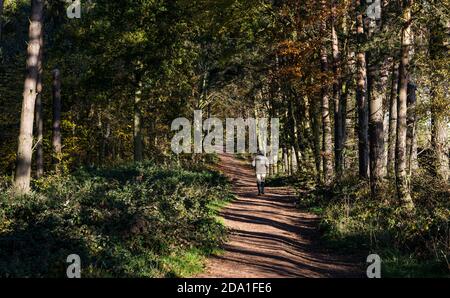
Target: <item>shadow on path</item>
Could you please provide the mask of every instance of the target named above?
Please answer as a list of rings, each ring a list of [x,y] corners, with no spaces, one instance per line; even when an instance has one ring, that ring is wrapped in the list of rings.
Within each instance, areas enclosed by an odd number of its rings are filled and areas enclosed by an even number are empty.
[[[318,217],[295,208],[295,195],[289,187],[272,187],[266,188],[266,194],[258,197],[253,169],[245,161],[239,160],[228,154],[221,154],[220,169],[231,179],[237,199],[224,209],[221,214],[230,233],[228,241],[224,246],[224,254],[213,256],[208,260],[205,272],[197,277],[248,278],[307,277],[363,277],[363,271],[360,264],[364,261],[352,256],[344,256],[321,248],[318,244],[319,233],[317,229]]]

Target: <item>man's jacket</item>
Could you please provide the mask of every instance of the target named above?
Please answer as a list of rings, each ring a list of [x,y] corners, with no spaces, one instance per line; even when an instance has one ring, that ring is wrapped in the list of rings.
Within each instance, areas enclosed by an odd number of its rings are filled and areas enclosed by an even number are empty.
[[[253,167],[257,168],[256,169],[256,174],[266,174],[267,172],[267,167],[269,167],[269,159],[262,155],[257,155],[254,159],[252,163]]]

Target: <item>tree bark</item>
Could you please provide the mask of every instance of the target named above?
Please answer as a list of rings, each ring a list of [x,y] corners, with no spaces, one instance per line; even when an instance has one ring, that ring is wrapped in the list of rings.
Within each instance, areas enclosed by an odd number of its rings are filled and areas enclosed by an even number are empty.
[[[4,1],[2,0],[0,0],[0,47],[1,45],[2,35],[2,31],[3,21],[2,23],[3,9]]]
[[[449,164],[448,151],[449,153],[448,144],[448,123],[443,116],[441,111],[436,110],[436,108],[432,108],[432,134],[431,141],[433,152],[434,158],[434,169],[436,176],[444,181],[448,181],[449,177]],[[436,96],[435,95],[433,101],[437,101]]]
[[[414,171],[418,169],[417,162],[417,142],[416,125],[417,121],[416,110],[416,85],[410,82],[409,81],[407,89],[407,156],[408,154],[407,161],[407,172],[410,177],[413,170]]]
[[[358,134],[358,146],[359,168],[359,174],[361,178],[368,179],[369,155],[368,122],[368,104],[366,90],[367,92],[367,76],[365,52],[360,49],[365,40],[364,21],[364,12],[365,4],[361,0],[357,0],[356,2],[357,18],[356,16],[358,47],[359,47],[357,54],[357,81],[356,96],[358,119],[358,124],[357,128]]]
[[[288,114],[291,120],[290,123],[290,133],[293,145],[294,152],[294,154],[298,164],[299,162],[300,157],[299,155],[300,149],[298,140],[296,132],[297,122],[297,120],[295,114],[293,110],[294,110],[293,100],[289,100],[288,109]],[[298,167],[295,169],[298,170]]]
[[[411,8],[413,0],[404,0],[403,13],[403,19],[405,23],[402,30],[401,47],[401,57],[399,69],[399,80],[397,108],[397,123],[396,146],[396,182],[398,199],[402,205],[407,211],[411,211],[414,207],[409,188],[409,179],[407,171],[407,148],[406,144],[407,138],[407,93],[409,78],[409,59],[411,43]]]
[[[282,150],[283,156],[283,163],[284,173],[288,175],[289,175],[289,165],[288,150],[286,146],[287,145],[285,145]]]
[[[329,94],[329,87],[325,81],[322,85],[321,95],[322,105],[322,147],[323,169],[323,181],[324,185],[330,185],[332,181],[333,177],[332,147],[332,138],[330,113]],[[325,40],[322,41],[320,52],[321,70],[324,76],[328,71],[328,55]],[[325,17],[321,22],[321,28],[322,36],[326,36],[327,29]],[[326,10],[326,1],[322,0],[321,3],[322,10],[325,14]]]
[[[138,88],[135,93],[134,102],[134,155],[134,159],[137,163],[143,160],[143,143],[142,126],[141,103],[141,98],[142,92],[141,90],[142,86],[142,82],[138,81]]]
[[[394,61],[392,69],[391,90],[389,100],[389,121],[388,144],[387,167],[387,174],[388,178],[395,177],[395,148],[396,138],[397,116],[397,95],[398,89],[397,91],[398,83],[398,64]]]
[[[368,71],[367,80],[367,97],[369,105],[369,137],[370,183],[371,193],[374,198],[379,196],[379,189],[382,182],[384,167],[384,121],[383,96],[385,92],[387,79],[386,73],[382,67],[376,56],[375,58],[372,51],[367,51],[366,55]],[[369,19],[366,23],[368,23],[367,35],[369,39],[372,39],[375,34],[379,32],[381,28],[376,20]]]
[[[36,136],[37,141],[36,146],[36,178],[41,178],[44,173],[43,141],[43,113],[42,98],[42,94],[43,86],[42,88],[43,62],[43,31],[40,37],[40,50],[38,64],[38,72],[37,93],[35,105],[35,114]]]
[[[54,69],[52,73],[53,77],[52,89],[53,93],[53,114],[52,137],[53,161],[55,168],[56,172],[59,173],[61,169],[60,170],[60,165],[62,158],[62,147],[61,124],[61,86],[60,69]]]
[[[310,124],[312,131],[312,146],[314,158],[316,175],[316,180],[320,183],[322,175],[321,174],[321,158],[320,154],[321,148],[320,139],[321,141],[320,134],[320,108],[317,100],[311,99],[309,102],[309,106]]]
[[[27,51],[27,57],[26,76],[24,86],[23,98],[18,143],[17,159],[14,186],[17,193],[20,194],[28,193],[30,191],[31,169],[32,154],[33,132],[34,113],[37,88],[38,74],[39,76],[38,66],[40,47],[40,39],[43,28],[43,0],[33,0],[31,14],[29,29],[29,41]]]
[[[439,75],[438,75],[431,79],[431,144],[433,152],[433,160],[432,169],[438,178],[444,181],[448,181],[450,174],[448,152],[449,154],[448,141],[448,96],[447,98],[445,88],[447,88],[441,83],[446,79]],[[440,24],[440,20],[436,19],[434,24],[432,24],[430,32],[429,50],[431,63],[435,70],[437,64],[448,56],[448,49],[445,42],[446,38],[446,30]]]
[[[341,74],[339,41],[336,29],[336,1],[332,1],[332,24],[331,28],[332,42],[333,70],[334,76],[333,91],[334,113],[334,139],[335,145],[334,149],[335,155],[335,163],[336,177],[340,177],[343,171],[343,153],[344,145],[345,123],[344,109],[345,105],[342,101],[346,98],[341,98],[342,81]]]

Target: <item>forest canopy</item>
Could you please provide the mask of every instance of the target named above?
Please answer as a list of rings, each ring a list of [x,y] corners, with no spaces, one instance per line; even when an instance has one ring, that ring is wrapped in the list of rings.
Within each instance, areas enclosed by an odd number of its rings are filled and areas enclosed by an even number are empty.
[[[39,203],[44,195],[43,207],[58,197],[49,185],[74,190],[72,183],[78,179],[88,183],[83,171],[100,171],[152,161],[144,171],[165,171],[164,167],[195,172],[214,158],[205,154],[176,154],[171,150],[172,120],[182,117],[192,119],[195,110],[203,110],[203,118],[278,118],[280,122],[280,148],[271,161],[269,173],[273,183],[285,183],[297,189],[299,207],[317,210],[328,227],[328,236],[337,241],[358,235],[375,247],[393,247],[421,262],[434,261],[442,271],[450,256],[449,229],[450,213],[449,164],[450,96],[450,4],[448,0],[156,0],[80,1],[81,17],[68,18],[68,1],[24,0],[0,0],[0,188],[3,204],[25,195]],[[224,181],[213,180],[201,196],[208,197],[218,187],[224,197],[230,195]],[[2,218],[20,224],[10,206],[3,205]],[[189,243],[215,241],[206,238],[185,240]],[[0,235],[10,228],[0,225]],[[210,221],[210,215],[194,210]],[[96,185],[88,195],[95,196]],[[184,172],[180,180],[192,174]],[[118,268],[112,275],[122,275]],[[93,269],[93,275],[102,273]]]

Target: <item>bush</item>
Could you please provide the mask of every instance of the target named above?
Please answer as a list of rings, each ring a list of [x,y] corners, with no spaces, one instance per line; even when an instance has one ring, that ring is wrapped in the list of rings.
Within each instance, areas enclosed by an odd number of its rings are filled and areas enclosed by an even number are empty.
[[[225,177],[214,171],[189,171],[173,165],[161,166],[149,163],[122,166],[111,169],[93,170],[79,170],[71,175],[50,177],[35,182],[32,194],[21,197],[13,197],[8,190],[0,193],[0,277],[65,277],[66,257],[70,254],[77,254],[81,256],[83,277],[139,277],[176,276],[180,274],[191,274],[190,270],[198,270],[198,264],[180,271],[176,260],[184,263],[183,256],[192,259],[193,254],[200,258],[202,254],[208,254],[221,244],[225,236],[225,229],[215,218],[215,211],[209,206],[218,200],[231,199],[228,183]]]
[[[328,188],[320,187],[300,196],[299,205],[304,208],[319,212],[322,217],[321,228],[324,234],[324,239],[330,246],[378,253],[384,261],[386,273],[395,276],[416,276],[414,270],[425,276],[449,274],[448,260],[450,256],[450,232],[449,228],[450,216],[450,190],[448,184],[428,175],[422,173],[413,177],[411,184],[413,198],[416,208],[413,215],[406,215],[398,204],[395,194],[395,186],[387,181],[381,190],[382,196],[377,200],[373,200],[370,195],[370,189],[368,183],[354,176],[347,176]],[[441,268],[436,272],[426,272],[435,268]]]

